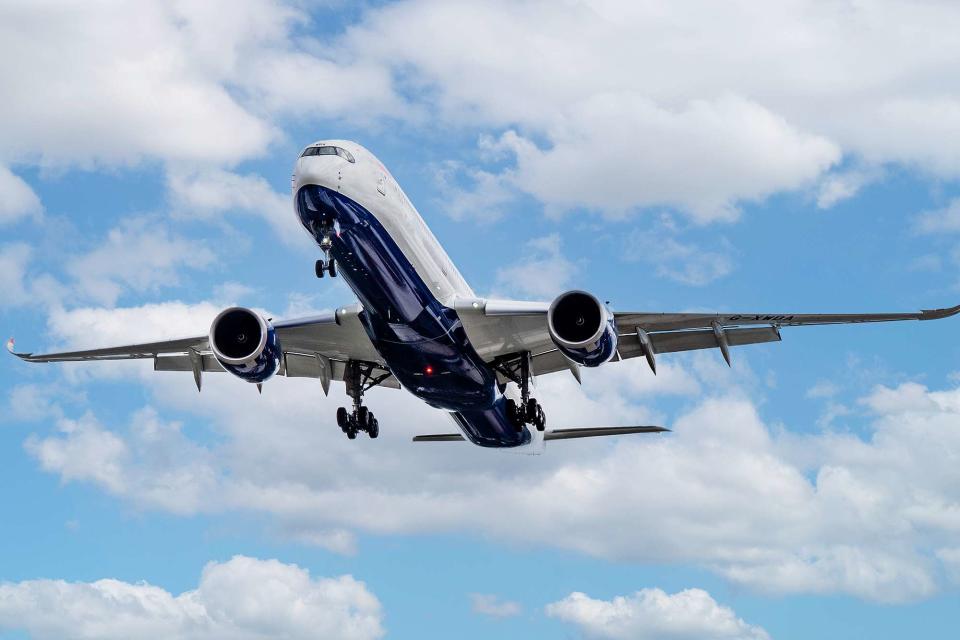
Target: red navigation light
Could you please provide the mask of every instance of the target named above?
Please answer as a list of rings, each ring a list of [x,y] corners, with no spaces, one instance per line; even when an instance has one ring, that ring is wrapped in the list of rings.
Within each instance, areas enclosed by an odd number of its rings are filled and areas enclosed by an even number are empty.
[[[424,370],[426,375],[432,375],[433,371],[433,367],[429,365],[427,365]]]

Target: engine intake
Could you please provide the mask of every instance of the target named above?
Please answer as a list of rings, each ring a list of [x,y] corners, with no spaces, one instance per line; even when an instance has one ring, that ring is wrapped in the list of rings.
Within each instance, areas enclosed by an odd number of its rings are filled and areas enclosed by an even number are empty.
[[[244,307],[231,307],[219,313],[212,323],[209,335],[209,343],[215,357],[226,370],[240,378],[253,383],[261,383],[273,376],[279,369],[282,352],[274,327],[258,313]]]
[[[614,318],[605,305],[588,292],[574,290],[562,294],[555,299],[549,308],[547,317],[550,336],[560,351],[573,361],[586,367],[595,367],[610,360],[616,351],[618,342]]]

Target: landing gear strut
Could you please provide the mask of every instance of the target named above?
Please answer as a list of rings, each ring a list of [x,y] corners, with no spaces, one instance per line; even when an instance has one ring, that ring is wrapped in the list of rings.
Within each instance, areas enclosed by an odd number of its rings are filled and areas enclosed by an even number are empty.
[[[367,390],[378,384],[390,376],[389,371],[376,376],[374,371],[379,371],[375,366],[367,363],[353,361],[349,361],[346,365],[344,376],[347,394],[353,399],[353,409],[350,413],[346,407],[340,407],[337,411],[337,424],[349,439],[355,439],[358,433],[362,431],[367,433],[372,440],[379,436],[379,424],[377,419],[362,402],[363,393]]]
[[[535,399],[530,397],[529,382],[531,378],[530,361],[530,354],[526,352],[515,356],[496,360],[494,364],[495,369],[520,387],[521,395],[521,400],[519,404],[513,399],[506,399],[506,414],[518,432],[525,424],[532,425],[539,431],[545,431],[546,419],[543,409]]]
[[[332,235],[334,232],[334,227],[332,221],[324,225],[326,230],[319,246],[324,253],[325,258],[315,262],[315,273],[318,278],[323,278],[327,272],[331,278],[336,277],[337,273],[336,266],[336,260],[330,256],[330,252],[332,245]]]

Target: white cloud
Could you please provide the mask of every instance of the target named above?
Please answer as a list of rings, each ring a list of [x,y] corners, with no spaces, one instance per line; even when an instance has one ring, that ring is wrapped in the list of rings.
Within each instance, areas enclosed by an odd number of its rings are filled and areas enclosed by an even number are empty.
[[[29,301],[28,285],[25,280],[27,269],[33,254],[32,248],[23,242],[0,246],[0,288],[3,292],[3,304],[13,306]]]
[[[175,286],[179,284],[179,271],[185,268],[202,269],[215,262],[217,255],[203,242],[175,235],[162,225],[143,218],[127,218],[117,227],[108,232],[106,240],[92,251],[72,259],[66,265],[77,286],[73,293],[111,306],[124,291],[132,291],[141,294],[156,290],[163,286]]]
[[[514,265],[498,269],[496,276],[497,288],[512,294],[542,299],[549,299],[557,295],[567,288],[577,269],[576,263],[566,258],[562,252],[562,241],[558,233],[548,235],[528,241],[525,246],[524,258]]]
[[[89,5],[58,3],[45,9],[29,3],[7,5],[0,15],[0,42],[4,43],[0,65],[0,81],[13,99],[0,104],[0,136],[3,156],[37,159],[42,163],[59,165],[136,162],[144,158],[233,162],[262,152],[274,134],[271,126],[236,102],[225,85],[223,76],[211,68],[232,54],[243,31],[231,35],[232,41],[207,49],[201,63],[193,56],[197,43],[196,33],[190,29],[191,18],[189,6],[146,1],[134,7],[121,2],[106,2]],[[263,5],[230,13],[268,15]]]
[[[658,229],[647,229],[637,229],[630,233],[626,240],[625,260],[645,263],[653,267],[657,275],[673,281],[692,286],[703,286],[722,278],[733,271],[734,265],[729,244],[721,240],[715,244],[722,250],[708,250],[695,243],[686,243]]]
[[[475,593],[470,595],[471,605],[473,612],[493,618],[500,619],[518,616],[522,612],[522,608],[520,604],[516,602],[502,599],[496,595]]]
[[[145,582],[129,583],[113,579],[104,579],[89,583],[72,583],[59,580],[37,580],[0,584],[0,628],[25,631],[36,640],[78,640],[92,638],[107,640],[144,640],[158,638],[181,638],[193,640],[264,640],[268,638],[303,639],[326,638],[346,640],[372,640],[383,636],[381,604],[364,584],[347,575],[336,578],[315,578],[298,566],[277,561],[236,556],[225,563],[211,562],[204,568],[197,589],[176,595]]]
[[[560,601],[546,605],[547,615],[575,624],[588,638],[620,640],[769,640],[769,634],[761,627],[750,625],[738,618],[732,609],[718,604],[707,592],[700,589],[689,589],[670,595],[659,589],[643,589],[630,596],[618,596],[609,601],[593,599],[583,593],[575,592]]]
[[[960,14],[951,3],[916,3],[894,0],[855,5],[804,0],[788,4],[736,1],[722,7],[700,0],[664,6],[608,0],[558,5],[546,1],[449,3],[436,0],[413,0],[370,10],[342,41],[357,55],[393,70],[396,84],[426,89],[418,103],[444,121],[457,125],[522,131],[509,139],[517,152],[517,184],[559,210],[579,205],[616,215],[640,205],[667,204],[687,208],[698,221],[734,218],[738,204],[825,178],[818,197],[823,207],[850,196],[863,184],[862,175],[826,173],[842,155],[860,160],[865,171],[894,162],[951,179],[960,178],[960,155],[949,141],[960,117],[960,83],[953,71],[960,59],[960,47],[954,37]]]
[[[840,150],[828,140],[798,131],[784,119],[752,101],[731,95],[714,100],[696,99],[678,108],[661,107],[642,95],[619,93],[593,96],[570,108],[550,130],[551,148],[544,150],[520,135],[508,131],[500,142],[516,154],[517,168],[512,178],[515,184],[559,212],[576,208],[597,209],[618,218],[638,208],[666,205],[684,209],[698,222],[727,221],[738,218],[737,202],[759,200],[778,191],[797,189],[811,182],[840,158]]]
[[[197,171],[173,170],[168,177],[168,186],[176,216],[194,219],[198,217],[212,219],[233,212],[238,212],[259,217],[269,224],[286,243],[303,247],[310,245],[307,234],[301,227],[294,214],[289,194],[276,192],[263,177],[254,174],[242,175],[219,169]]]
[[[915,228],[921,233],[931,234],[948,233],[955,233],[960,231],[960,198],[954,198],[945,207],[938,209],[925,212],[917,216],[915,220]]]
[[[819,187],[817,198],[817,206],[821,209],[828,209],[840,202],[855,196],[868,184],[879,178],[879,172],[875,170],[868,170],[860,168],[831,173],[824,178]]]
[[[506,207],[517,199],[516,190],[502,176],[484,171],[469,168],[460,163],[449,161],[437,167],[434,172],[434,180],[439,192],[439,196],[436,201],[436,206],[440,211],[456,220],[467,219],[482,223],[495,222],[504,216]]]
[[[0,165],[0,224],[7,224],[31,215],[35,216],[42,212],[42,207],[39,198],[27,183],[21,178],[13,173],[6,167]]]

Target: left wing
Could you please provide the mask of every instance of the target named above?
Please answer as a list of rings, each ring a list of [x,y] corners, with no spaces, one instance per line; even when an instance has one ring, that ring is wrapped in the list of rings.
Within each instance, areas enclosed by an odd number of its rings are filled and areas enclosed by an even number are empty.
[[[780,341],[780,328],[788,326],[848,324],[915,320],[925,321],[946,318],[960,313],[960,305],[954,307],[902,313],[835,314],[751,313],[664,313],[614,312],[619,338],[616,360],[644,356],[654,371],[656,354],[702,349],[719,348],[729,365],[731,347],[752,344]],[[480,355],[487,361],[527,352],[531,354],[531,365],[534,375],[577,370],[555,347],[549,335],[546,318],[550,303],[494,300],[467,300],[459,302],[456,307],[469,337]]]
[[[279,375],[290,377],[310,377],[323,379],[326,388],[330,380],[343,380],[347,361],[363,362],[387,370],[359,321],[360,305],[353,305],[326,314],[272,323],[277,333],[283,354]],[[94,349],[42,354],[15,352],[12,338],[8,343],[8,350],[26,362],[103,361],[108,360],[153,359],[155,371],[193,371],[199,388],[200,373],[224,371],[210,349],[207,335],[193,337]],[[399,389],[399,383],[390,375],[378,384]]]

